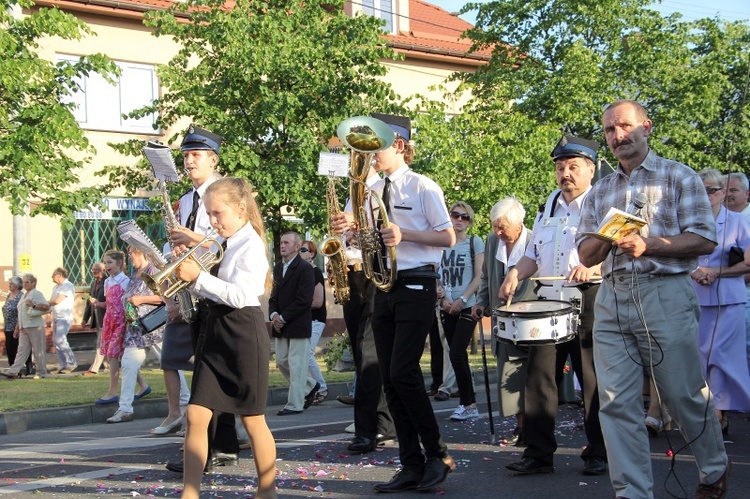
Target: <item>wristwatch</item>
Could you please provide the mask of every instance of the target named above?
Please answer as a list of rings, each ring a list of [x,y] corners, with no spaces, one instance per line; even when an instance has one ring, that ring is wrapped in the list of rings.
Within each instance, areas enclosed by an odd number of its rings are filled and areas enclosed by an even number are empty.
[[[468,302],[467,298],[463,297],[465,296],[460,296],[459,299],[463,301],[464,305],[465,304]]]

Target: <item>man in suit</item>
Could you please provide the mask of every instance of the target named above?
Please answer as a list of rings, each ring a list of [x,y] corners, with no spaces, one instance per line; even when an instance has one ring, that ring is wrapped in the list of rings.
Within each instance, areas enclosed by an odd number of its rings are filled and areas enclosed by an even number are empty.
[[[82,321],[83,326],[88,324],[97,330],[96,351],[95,358],[88,370],[83,373],[83,376],[97,375],[105,357],[100,352],[101,337],[103,320],[106,310],[106,304],[100,307],[96,304],[106,302],[104,291],[105,270],[103,263],[97,262],[92,265],[91,272],[94,278],[89,287],[89,297],[85,309]]]
[[[280,241],[280,253],[283,260],[276,263],[273,274],[274,284],[269,303],[269,317],[272,323],[277,366],[289,382],[288,403],[276,414],[281,416],[299,414],[311,405],[320,386],[308,374],[308,360],[312,327],[312,305],[315,283],[313,267],[299,257],[302,240],[299,234],[292,231],[284,234]]]

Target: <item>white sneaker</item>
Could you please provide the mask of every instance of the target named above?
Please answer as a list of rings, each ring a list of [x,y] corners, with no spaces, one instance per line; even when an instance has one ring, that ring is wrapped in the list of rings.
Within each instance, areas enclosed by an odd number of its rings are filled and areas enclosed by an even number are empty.
[[[347,433],[349,433],[353,434],[356,432],[354,423],[353,423],[346,427],[344,431]]]
[[[451,416],[450,419],[456,421],[462,421],[470,419],[474,419],[479,418],[479,414],[475,404],[471,404],[473,405],[467,406],[459,405],[458,407]]]
[[[107,419],[107,423],[116,423],[134,421],[134,414],[121,411],[122,410],[117,410],[115,414],[111,417]]]

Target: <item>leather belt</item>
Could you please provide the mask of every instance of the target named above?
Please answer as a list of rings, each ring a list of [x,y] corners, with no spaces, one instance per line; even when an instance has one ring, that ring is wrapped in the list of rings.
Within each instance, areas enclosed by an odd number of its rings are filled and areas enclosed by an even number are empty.
[[[436,279],[440,277],[436,271],[434,265],[428,265],[430,264],[418,267],[397,272],[397,279],[408,278],[434,278]]]

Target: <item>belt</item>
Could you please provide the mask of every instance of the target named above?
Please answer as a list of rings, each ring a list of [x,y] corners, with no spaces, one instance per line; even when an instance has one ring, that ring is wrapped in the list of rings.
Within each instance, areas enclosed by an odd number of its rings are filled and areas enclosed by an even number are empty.
[[[440,277],[438,273],[435,270],[434,265],[424,265],[422,266],[397,272],[397,279],[406,278],[434,278],[436,279]]]

